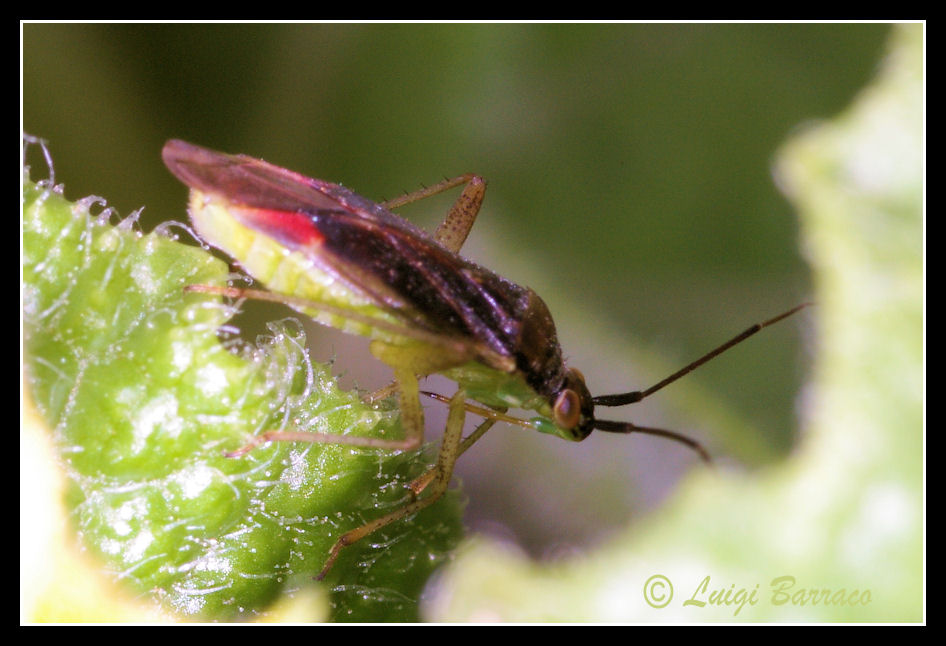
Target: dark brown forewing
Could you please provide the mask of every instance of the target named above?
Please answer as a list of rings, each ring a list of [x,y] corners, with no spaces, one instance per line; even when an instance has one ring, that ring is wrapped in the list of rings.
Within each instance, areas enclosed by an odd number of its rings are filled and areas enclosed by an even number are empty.
[[[204,193],[219,196],[232,203],[254,208],[309,213],[321,210],[349,210],[364,218],[376,220],[385,225],[403,228],[417,235],[426,235],[423,230],[342,186],[303,175],[245,155],[232,155],[215,151],[180,140],[169,140],[163,148],[162,157],[169,170],[185,184]]]
[[[390,311],[410,325],[478,346],[484,346],[505,357],[514,357],[523,317],[529,308],[529,291],[444,249],[427,233],[378,205],[338,185],[306,177],[253,158],[219,153],[175,139],[167,143],[162,154],[169,169],[185,184],[204,193],[215,195],[234,205],[233,214],[246,225],[311,258],[316,266]]]
[[[426,234],[418,235],[410,228],[383,223],[356,210],[320,210],[303,214],[319,237],[318,244],[312,244],[312,234],[298,227],[269,227],[272,211],[237,209],[236,216],[246,224],[277,240],[281,245],[307,255],[318,266],[378,303],[409,324],[454,339],[462,339],[476,345],[484,345],[503,356],[510,357],[516,353],[522,318],[530,304],[527,290],[445,249]]]

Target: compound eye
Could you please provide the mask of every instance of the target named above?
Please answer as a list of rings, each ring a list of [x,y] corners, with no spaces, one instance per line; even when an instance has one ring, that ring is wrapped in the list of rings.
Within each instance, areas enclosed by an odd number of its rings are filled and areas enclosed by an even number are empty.
[[[568,389],[564,389],[558,396],[553,408],[553,414],[556,425],[563,429],[571,430],[578,426],[581,418],[581,404],[579,396],[574,390]]]

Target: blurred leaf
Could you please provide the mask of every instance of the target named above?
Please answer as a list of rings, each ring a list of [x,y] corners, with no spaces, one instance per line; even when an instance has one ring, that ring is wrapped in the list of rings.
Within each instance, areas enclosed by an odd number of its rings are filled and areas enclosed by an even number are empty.
[[[727,472],[704,472],[691,476],[672,503],[595,554],[540,566],[500,545],[482,541],[471,544],[447,570],[425,616],[434,621],[702,621],[923,622],[923,209],[923,25],[897,27],[880,74],[841,116],[796,134],[779,154],[777,178],[798,209],[817,291],[817,365],[802,398],[805,409],[804,439],[791,460],[747,477]]]

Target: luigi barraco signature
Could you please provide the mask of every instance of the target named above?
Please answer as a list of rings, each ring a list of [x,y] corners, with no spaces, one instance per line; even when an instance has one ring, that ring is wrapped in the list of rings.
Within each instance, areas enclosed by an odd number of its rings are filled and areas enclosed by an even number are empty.
[[[869,588],[862,589],[797,587],[795,576],[786,575],[773,578],[769,585],[770,595],[770,603],[775,606],[791,605],[796,606],[865,606],[871,604],[871,592]],[[727,587],[712,589],[710,576],[706,576],[697,587],[691,597],[683,602],[683,606],[728,606],[735,607],[734,616],[738,615],[741,610],[747,605],[753,606],[759,604],[759,583],[751,590],[738,588],[733,584]]]
[[[786,575],[773,578],[769,585],[769,602],[774,606],[790,605],[795,606],[867,606],[872,602],[870,589],[799,587],[794,576]],[[682,606],[705,607],[732,607],[734,616],[738,616],[745,606],[756,606],[761,600],[759,583],[750,589],[745,587],[737,588],[734,583],[726,587],[711,587],[711,576],[705,576],[690,597],[683,602]],[[662,575],[654,575],[646,582],[644,591],[645,599],[653,608],[667,607],[673,595],[673,587],[669,580]]]

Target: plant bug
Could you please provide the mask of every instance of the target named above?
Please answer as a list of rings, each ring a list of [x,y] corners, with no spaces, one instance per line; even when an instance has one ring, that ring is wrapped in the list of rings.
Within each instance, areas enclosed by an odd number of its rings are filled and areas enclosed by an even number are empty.
[[[393,450],[409,450],[421,445],[425,428],[421,393],[448,403],[448,418],[436,466],[409,484],[413,498],[400,508],[339,536],[317,578],[323,578],[346,546],[435,502],[447,489],[456,459],[499,420],[573,441],[584,440],[594,429],[614,433],[641,433],[660,436],[688,445],[709,463],[710,457],[700,443],[676,432],[595,418],[595,408],[637,403],[764,328],[800,311],[807,302],[752,327],[646,390],[592,397],[579,370],[565,366],[551,314],[537,294],[459,256],[485,195],[485,182],[476,175],[463,175],[379,205],[338,185],[310,178],[247,156],[225,154],[173,139],[163,149],[163,160],[173,174],[191,189],[190,214],[197,231],[208,242],[237,259],[246,271],[273,291],[265,291],[193,285],[188,290],[282,302],[327,325],[370,338],[372,354],[393,369],[405,438],[394,440],[287,431],[269,431],[255,437],[254,442],[230,455],[239,455],[264,442],[280,440],[346,444]],[[462,193],[432,236],[389,210],[462,185]],[[460,386],[450,398],[419,391],[418,378],[441,372]],[[485,418],[467,438],[461,436],[467,411]],[[538,416],[525,420],[505,415],[509,408],[533,410]]]

